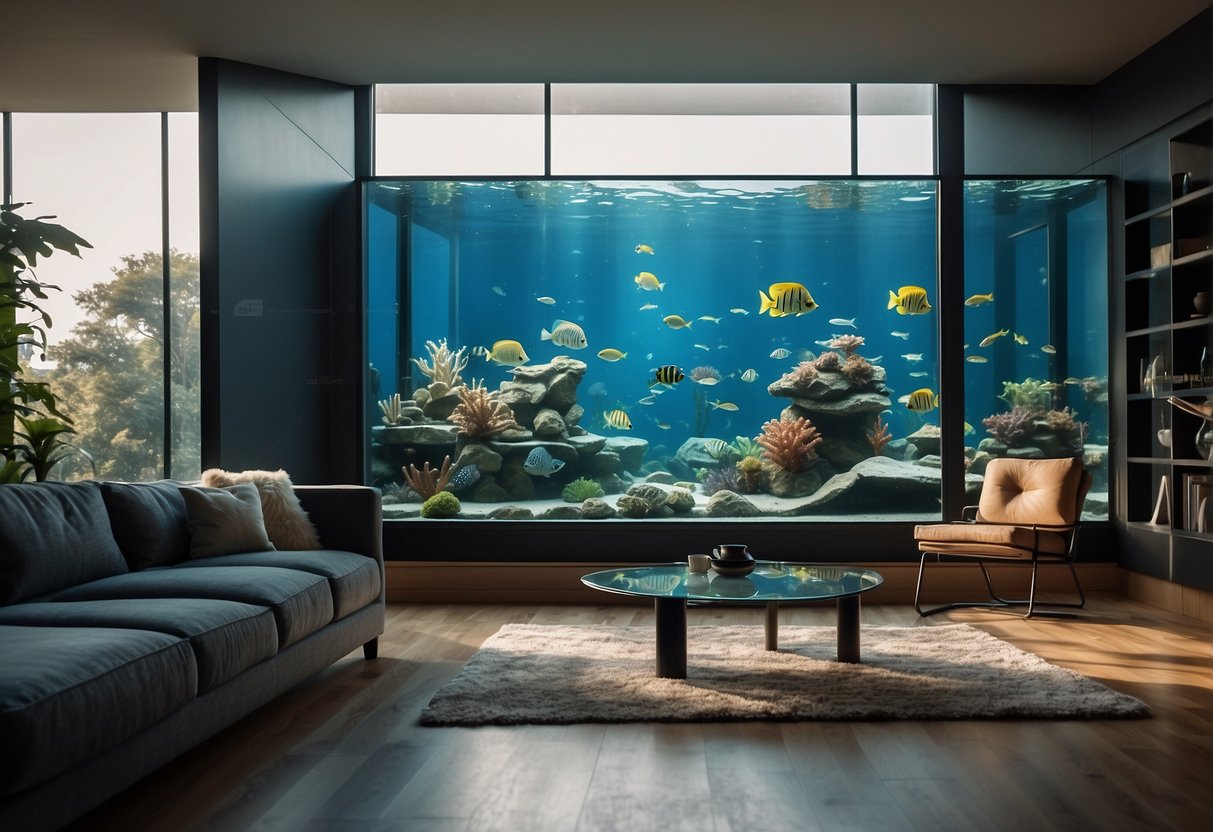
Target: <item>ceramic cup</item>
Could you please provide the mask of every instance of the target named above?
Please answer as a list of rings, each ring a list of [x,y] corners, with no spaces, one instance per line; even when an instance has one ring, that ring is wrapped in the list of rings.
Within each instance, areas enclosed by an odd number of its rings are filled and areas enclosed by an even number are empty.
[[[707,573],[711,566],[711,560],[709,555],[705,554],[689,554],[687,564],[688,572],[694,574]]]
[[[1193,297],[1193,305],[1199,315],[1206,315],[1209,313],[1211,304],[1210,302],[1211,294],[1209,291],[1200,291]]]
[[[1157,433],[1157,437],[1160,445],[1166,448],[1170,448],[1172,443],[1172,430],[1168,428],[1160,429]]]
[[[732,544],[719,544],[712,552],[717,558],[726,560],[731,559],[748,559],[751,557],[748,551],[746,544]]]

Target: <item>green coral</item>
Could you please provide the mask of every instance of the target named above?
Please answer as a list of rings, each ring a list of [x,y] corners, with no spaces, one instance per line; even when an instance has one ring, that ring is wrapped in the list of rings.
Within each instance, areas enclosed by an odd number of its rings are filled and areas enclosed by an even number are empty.
[[[1052,391],[1055,387],[1050,386],[1048,382],[1027,377],[1021,382],[1003,381],[1003,393],[998,397],[1013,408],[1019,407],[1045,410],[1049,409],[1052,399]]]
[[[604,497],[605,492],[601,485],[594,480],[583,477],[572,481],[565,486],[562,492],[562,498],[565,502],[574,503],[582,503],[587,499]]]
[[[461,510],[461,503],[455,495],[448,491],[440,491],[432,496],[423,503],[420,511],[421,517],[431,519],[440,519],[456,516]]]
[[[730,446],[737,454],[741,459],[750,458],[760,458],[762,454],[763,449],[761,445],[751,437],[743,436],[737,436]]]

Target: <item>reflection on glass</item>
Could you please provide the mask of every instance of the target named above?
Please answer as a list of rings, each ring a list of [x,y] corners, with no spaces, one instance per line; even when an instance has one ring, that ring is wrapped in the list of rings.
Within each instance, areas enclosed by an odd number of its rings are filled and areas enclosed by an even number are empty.
[[[172,319],[170,323],[171,424],[171,466],[164,475],[183,480],[197,479],[201,473],[200,391],[199,196],[198,117],[196,113],[171,113],[168,117],[169,234]]]

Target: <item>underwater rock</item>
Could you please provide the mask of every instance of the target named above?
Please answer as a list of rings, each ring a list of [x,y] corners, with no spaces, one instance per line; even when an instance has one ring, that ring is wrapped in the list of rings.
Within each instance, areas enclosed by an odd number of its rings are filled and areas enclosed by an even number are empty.
[[[505,442],[521,442],[530,441],[535,437],[531,430],[524,428],[506,430],[494,437],[495,440]]]
[[[558,412],[550,408],[545,407],[538,410],[533,420],[533,429],[536,436],[547,437],[560,437],[565,431],[565,422]]]
[[[578,457],[583,459],[594,455],[602,451],[606,444],[607,438],[603,436],[587,433],[580,436],[570,436],[567,442],[577,450]]]
[[[412,426],[410,421],[399,425],[389,426],[372,426],[372,443],[382,445],[407,445],[409,441],[407,428]]]
[[[439,421],[447,420],[461,401],[457,393],[448,393],[440,397],[432,397],[423,407],[424,414],[427,418]]]
[[[940,454],[941,431],[938,425],[924,424],[916,431],[906,437],[907,441],[912,442],[916,445],[920,454]]]
[[[916,460],[914,464],[921,466],[933,468],[942,468],[942,457],[938,454],[926,454]]]
[[[676,456],[665,460],[665,466],[668,471],[679,480],[690,481],[694,480],[696,476],[695,472],[692,468],[676,458]]]
[[[617,509],[621,515],[631,518],[658,517],[669,516],[673,514],[673,510],[667,507],[667,492],[658,486],[649,484],[641,484],[630,487],[626,494],[617,501]]]
[[[1009,448],[1005,454],[1007,457],[1021,459],[1034,459],[1046,457],[1046,453],[1041,448],[1032,446]]]
[[[705,444],[711,437],[697,437],[693,436],[685,440],[676,453],[674,458],[680,463],[691,469],[702,468],[712,468],[719,467],[727,461],[712,455],[707,451]]]
[[[666,500],[666,504],[675,514],[686,514],[695,508],[695,500],[693,494],[689,491],[679,488],[673,488],[667,493]]]
[[[582,470],[593,476],[612,474],[618,470],[620,465],[620,456],[612,451],[603,451],[592,456],[583,459],[581,463]]]
[[[534,439],[529,441],[512,442],[506,443],[492,440],[488,444],[491,449],[508,457],[517,457],[524,461],[534,448],[542,447],[555,458],[570,464],[578,459],[577,449],[572,445],[563,441]]]
[[[581,504],[580,511],[580,516],[585,519],[607,519],[616,516],[617,512],[609,503],[600,498],[591,498],[586,500]]]
[[[678,481],[672,484],[676,487],[681,488],[693,493],[697,490],[697,484],[689,481]]]
[[[788,498],[797,498],[806,497],[816,492],[822,486],[823,480],[817,464],[804,471],[793,473],[770,461],[764,461],[763,467],[768,483],[767,489],[771,495]]]
[[[471,443],[464,446],[452,467],[457,470],[467,465],[475,465],[482,473],[490,473],[499,471],[502,465],[503,457],[498,453],[483,443]]]
[[[940,507],[941,483],[941,470],[882,457],[869,457],[849,471],[833,476],[797,510],[797,514],[822,513],[897,512],[938,512]],[[967,499],[974,498],[980,490],[982,478],[968,473],[965,478]]]
[[[585,413],[585,409],[579,404],[574,403],[564,414],[564,421],[567,428],[571,429],[579,424]]]
[[[514,381],[507,380],[500,384],[497,399],[507,404],[516,411],[519,406],[530,405],[538,406],[543,400],[546,390],[545,385],[540,382]]]
[[[715,493],[709,498],[706,508],[706,512],[709,517],[752,517],[760,515],[760,509],[743,496],[731,491],[723,490]]]
[[[861,416],[867,414],[874,414],[891,408],[891,402],[887,395],[875,392],[857,392],[840,399],[820,400],[797,397],[793,398],[793,402],[804,411],[814,424],[819,424],[819,416],[823,415],[845,417]],[[871,426],[865,422],[864,428]]]
[[[621,477],[615,473],[611,473],[594,477],[595,481],[601,486],[606,494],[615,494],[624,492],[627,486]]]
[[[529,508],[511,505],[499,508],[494,510],[488,514],[488,519],[509,520],[528,520],[534,518],[534,514]]]
[[[578,520],[583,518],[582,510],[579,506],[569,505],[554,506],[543,511],[538,515],[537,519],[546,520]]]
[[[538,384],[543,391],[539,398],[531,401],[532,404],[543,404],[561,413],[566,413],[576,402],[576,389],[587,369],[586,363],[567,356],[556,356],[547,364],[524,365],[511,369],[513,381],[503,382],[500,388],[504,391],[518,385],[527,385],[529,389]]]
[[[466,499],[472,502],[481,502],[490,503],[505,502],[511,498],[507,491],[492,479],[483,479],[475,485]]]
[[[458,428],[452,424],[423,424],[417,425],[399,426],[393,429],[395,436],[401,437],[400,441],[391,444],[405,444],[413,446],[443,446],[456,444]]]
[[[535,489],[533,478],[523,468],[525,456],[507,459],[496,476],[497,482],[506,492],[506,499],[523,501],[534,499],[535,495]]]
[[[977,475],[984,475],[985,470],[990,460],[994,458],[991,454],[985,451],[978,450],[973,456],[972,461],[967,472]]]
[[[647,440],[631,437],[616,436],[607,438],[606,449],[619,455],[622,467],[631,471],[639,470],[643,463],[649,444]]]
[[[656,483],[673,485],[675,481],[674,476],[667,471],[659,470],[648,474],[644,480],[647,483]]]
[[[589,435],[589,432],[583,428],[577,425],[569,425],[567,428],[567,434],[571,437]]]

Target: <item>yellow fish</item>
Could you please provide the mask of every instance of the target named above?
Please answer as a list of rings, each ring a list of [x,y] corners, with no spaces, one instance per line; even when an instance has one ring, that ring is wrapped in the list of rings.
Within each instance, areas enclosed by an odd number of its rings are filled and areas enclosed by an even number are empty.
[[[964,301],[964,305],[974,307],[982,305],[994,301],[994,292],[990,293],[982,294],[975,294],[971,296]]]
[[[598,352],[598,357],[609,362],[615,362],[627,357],[627,353],[625,353],[613,348],[606,348]]]
[[[655,275],[650,272],[642,271],[634,277],[634,281],[639,288],[645,291],[663,290],[665,284],[658,281]]]
[[[519,341],[506,339],[495,342],[491,348],[478,347],[476,352],[484,357],[488,361],[504,366],[518,366],[530,360]]]
[[[987,363],[988,361],[987,357],[976,355],[967,356],[965,360],[970,363]]]
[[[932,308],[928,301],[926,289],[916,286],[901,286],[896,294],[890,290],[887,309],[896,309],[899,315],[915,315],[928,313]]]
[[[1002,329],[983,338],[979,343],[979,347],[984,347],[988,346],[1000,338],[1005,336],[1010,333],[1009,329]]]
[[[1017,333],[1013,333],[1013,337],[1015,342],[1020,345],[1026,345],[1029,343],[1027,338],[1022,335]]]
[[[1056,347],[1050,344],[1047,344],[1040,347],[1041,351],[1047,354],[1053,355],[1057,353]]]
[[[655,383],[668,384],[677,384],[685,378],[682,370],[675,365],[665,365],[656,369],[655,374],[655,381],[650,382],[650,386]]]
[[[708,403],[715,409],[717,409],[731,412],[738,411],[739,407],[735,403],[729,402],[722,402],[718,400]]]
[[[770,296],[760,290],[760,307],[759,314],[763,314],[769,310],[771,317],[780,317],[788,315],[801,315],[818,308],[818,304],[814,301],[806,287],[799,283],[791,282],[783,282],[769,285],[768,291]]]
[[[673,329],[691,328],[692,322],[687,321],[679,315],[673,314],[663,318],[663,322]]]
[[[622,430],[628,430],[632,429],[632,424],[627,413],[621,409],[612,410],[604,412],[603,417],[606,425],[612,428]]]
[[[652,255],[655,253],[653,248],[651,246],[641,243],[643,244],[638,244],[635,248],[635,252],[639,254],[647,254]]]
[[[929,412],[937,407],[939,403],[939,396],[928,388],[921,388],[906,396],[898,400],[905,404],[910,411],[918,413],[924,413]]]

